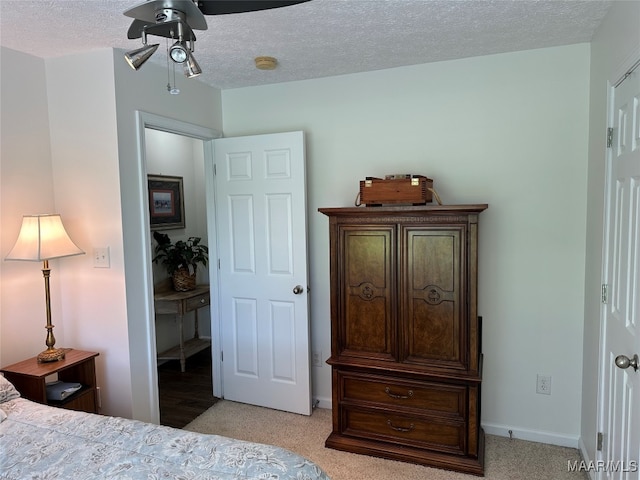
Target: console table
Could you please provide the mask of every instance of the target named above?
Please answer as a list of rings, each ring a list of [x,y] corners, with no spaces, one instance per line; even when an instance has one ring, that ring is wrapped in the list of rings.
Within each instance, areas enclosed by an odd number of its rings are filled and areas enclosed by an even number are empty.
[[[199,336],[198,313],[199,309],[210,304],[209,285],[199,285],[193,290],[185,292],[180,292],[173,290],[157,291],[154,295],[155,311],[156,315],[161,314],[171,314],[175,315],[179,337],[179,345],[158,354],[157,360],[180,360],[181,367],[181,371],[185,372],[186,362],[187,358],[210,346],[211,342],[207,339],[201,339]],[[184,318],[186,314],[194,311],[195,327],[194,337],[185,341],[183,330]]]

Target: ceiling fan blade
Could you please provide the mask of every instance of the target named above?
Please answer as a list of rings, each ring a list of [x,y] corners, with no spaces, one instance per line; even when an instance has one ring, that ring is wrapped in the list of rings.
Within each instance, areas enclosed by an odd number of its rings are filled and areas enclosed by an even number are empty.
[[[241,13],[289,6],[310,1],[308,0],[197,0],[198,7],[203,14],[208,15],[215,15]]]

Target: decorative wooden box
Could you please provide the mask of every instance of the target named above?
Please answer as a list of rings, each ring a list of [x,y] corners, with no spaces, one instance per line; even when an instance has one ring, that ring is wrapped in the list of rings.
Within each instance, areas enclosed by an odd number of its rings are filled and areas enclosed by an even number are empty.
[[[369,206],[392,205],[423,205],[432,201],[432,196],[433,180],[427,177],[419,175],[407,175],[406,178],[383,178],[367,177],[365,181],[360,181],[360,203]]]

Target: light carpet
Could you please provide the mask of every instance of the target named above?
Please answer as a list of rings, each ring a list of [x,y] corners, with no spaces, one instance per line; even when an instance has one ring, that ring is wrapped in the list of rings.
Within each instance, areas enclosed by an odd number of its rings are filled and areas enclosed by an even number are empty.
[[[186,426],[186,430],[203,433],[221,435],[254,442],[276,445],[291,450],[316,462],[334,480],[467,480],[480,478],[475,476],[417,465],[334,450],[324,447],[324,443],[332,428],[331,411],[326,409],[316,409],[310,417],[228,401],[221,400]],[[578,450],[519,440],[487,435],[485,454],[485,478],[492,480],[585,480],[589,477],[583,472],[571,471],[568,465],[581,460]]]

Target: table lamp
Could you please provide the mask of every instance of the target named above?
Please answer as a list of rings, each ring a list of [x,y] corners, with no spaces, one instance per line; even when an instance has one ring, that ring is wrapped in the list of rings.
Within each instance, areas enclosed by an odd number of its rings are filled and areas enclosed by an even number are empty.
[[[49,279],[50,275],[49,259],[83,254],[86,253],[76,246],[65,231],[60,215],[56,214],[46,214],[42,215],[24,215],[17,242],[4,260],[43,261],[42,271],[45,283],[46,323],[47,334],[46,343],[47,349],[37,356],[38,362],[50,362],[64,359],[66,350],[54,348],[55,342],[51,320],[50,293]]]

